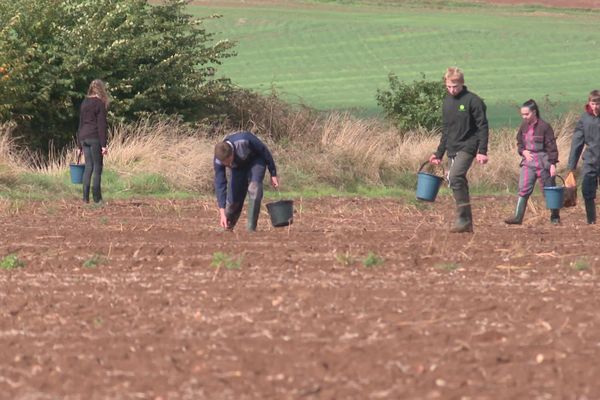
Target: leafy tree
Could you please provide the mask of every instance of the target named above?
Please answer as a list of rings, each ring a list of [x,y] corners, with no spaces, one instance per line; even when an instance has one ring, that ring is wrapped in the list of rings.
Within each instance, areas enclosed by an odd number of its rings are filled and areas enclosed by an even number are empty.
[[[443,99],[446,93],[445,85],[443,81],[428,81],[423,74],[421,81],[415,81],[411,84],[400,81],[396,75],[392,73],[388,75],[390,90],[384,90],[378,89],[376,97],[378,103],[384,110],[386,117],[394,123],[400,130],[409,130],[421,127],[429,129],[440,129],[442,120],[441,108]]]
[[[167,0],[153,7],[144,0],[12,0],[0,2],[0,69],[0,76],[0,119],[18,121],[20,134],[33,146],[45,148],[50,140],[61,145],[73,139],[78,123],[78,109],[90,82],[96,78],[105,80],[113,98],[110,109],[111,118],[119,120],[131,120],[143,114],[152,113],[179,115],[186,120],[194,120],[211,115],[221,103],[229,90],[229,80],[215,78],[216,68],[223,59],[233,55],[233,43],[227,40],[215,42],[212,34],[203,27],[204,18],[197,19],[185,12],[189,0]]]

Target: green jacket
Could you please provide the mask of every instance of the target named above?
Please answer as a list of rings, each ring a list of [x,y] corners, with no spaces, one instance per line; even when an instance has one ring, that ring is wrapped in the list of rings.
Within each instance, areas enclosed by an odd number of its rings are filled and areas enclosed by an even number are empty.
[[[486,106],[480,97],[468,91],[465,85],[463,89],[457,96],[446,95],[442,107],[442,136],[437,150],[435,154],[437,158],[441,159],[446,151],[449,157],[454,157],[458,151],[464,151],[474,156],[477,154],[487,155],[488,138],[489,132],[486,114]]]

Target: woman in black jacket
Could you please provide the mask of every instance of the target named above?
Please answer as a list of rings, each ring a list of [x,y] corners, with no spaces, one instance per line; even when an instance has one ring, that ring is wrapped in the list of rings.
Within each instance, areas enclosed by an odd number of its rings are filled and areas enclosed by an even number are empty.
[[[83,201],[87,203],[89,200],[90,184],[92,189],[93,201],[98,204],[102,202],[101,185],[101,177],[103,165],[103,156],[107,154],[107,110],[109,103],[109,99],[104,82],[98,79],[92,81],[89,87],[87,95],[80,107],[80,112],[79,127],[77,137],[80,150],[83,152],[85,160],[85,168],[83,176]]]

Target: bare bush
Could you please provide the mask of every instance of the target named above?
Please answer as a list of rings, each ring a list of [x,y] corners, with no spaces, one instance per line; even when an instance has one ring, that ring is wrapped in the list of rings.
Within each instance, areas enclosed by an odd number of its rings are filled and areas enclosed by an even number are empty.
[[[230,97],[230,109],[228,118],[224,125],[225,131],[221,130],[217,133],[226,134],[230,130],[248,130],[263,137],[267,137],[274,141],[291,140],[304,140],[308,137],[313,136],[314,132],[319,129],[320,119],[317,111],[304,105],[293,105],[279,98],[275,90],[266,96],[249,90],[237,89]]]

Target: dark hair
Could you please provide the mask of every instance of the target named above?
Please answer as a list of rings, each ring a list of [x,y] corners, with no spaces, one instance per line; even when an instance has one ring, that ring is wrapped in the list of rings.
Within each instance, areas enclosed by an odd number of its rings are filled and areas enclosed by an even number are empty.
[[[530,99],[523,103],[522,107],[526,107],[531,111],[535,111],[536,115],[538,119],[541,118],[539,110],[537,103],[532,99]]]
[[[594,90],[590,92],[589,99],[588,101],[599,102],[600,100],[600,90]]]
[[[221,142],[220,142],[215,145],[215,158],[217,158],[220,162],[224,161],[228,158],[233,154],[233,150],[231,146],[225,141]]]

